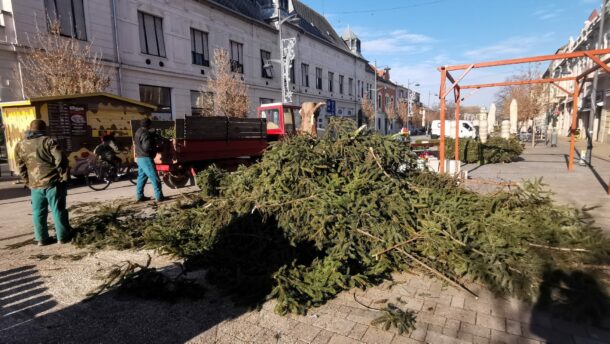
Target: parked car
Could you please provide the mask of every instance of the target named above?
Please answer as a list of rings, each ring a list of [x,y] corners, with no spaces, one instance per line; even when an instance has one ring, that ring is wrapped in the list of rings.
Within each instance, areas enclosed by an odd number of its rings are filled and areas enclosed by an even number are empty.
[[[471,121],[459,120],[459,138],[477,138],[476,130],[474,125]],[[441,124],[440,120],[433,120],[431,126],[431,137],[434,139],[440,137],[441,133]],[[445,136],[455,136],[455,121],[445,120]]]

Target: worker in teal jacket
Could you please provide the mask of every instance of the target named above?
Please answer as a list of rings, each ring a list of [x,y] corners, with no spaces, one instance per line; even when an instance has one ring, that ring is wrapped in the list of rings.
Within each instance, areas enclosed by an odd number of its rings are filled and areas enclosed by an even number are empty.
[[[30,125],[30,129],[26,134],[26,138],[17,144],[15,150],[15,158],[19,169],[19,173],[26,185],[31,191],[35,240],[42,246],[55,242],[49,236],[47,223],[48,209],[50,208],[54,221],[57,241],[64,244],[70,240],[70,230],[68,212],[66,208],[67,186],[69,175],[67,159],[59,147],[57,141],[46,135],[46,123],[42,120],[33,120]]]
[[[160,202],[165,199],[162,192],[161,182],[157,173],[154,159],[157,153],[157,143],[156,136],[152,133],[150,128],[152,123],[150,119],[146,118],[141,121],[141,126],[135,133],[133,138],[135,149],[136,162],[138,166],[138,175],[136,187],[136,201],[141,202],[150,199],[144,196],[144,187],[149,179],[152,185],[156,201]]]

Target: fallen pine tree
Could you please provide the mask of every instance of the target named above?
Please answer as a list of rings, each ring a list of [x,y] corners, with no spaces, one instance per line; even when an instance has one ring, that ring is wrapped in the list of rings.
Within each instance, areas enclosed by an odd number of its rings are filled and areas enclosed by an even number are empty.
[[[311,307],[322,304],[342,291],[355,287],[366,287],[390,277],[391,272],[416,268],[461,289],[465,281],[480,281],[496,293],[534,300],[545,272],[551,269],[571,269],[589,264],[604,264],[610,255],[610,244],[584,212],[554,204],[540,182],[527,183],[511,192],[482,195],[458,186],[453,179],[418,171],[409,148],[395,140],[355,128],[352,122],[334,121],[322,139],[298,136],[275,143],[257,164],[229,173],[213,168],[201,173],[197,181],[204,192],[190,204],[182,203],[159,212],[151,219],[144,221],[133,214],[118,214],[107,208],[102,215],[113,223],[106,228],[90,217],[81,218],[76,243],[119,248],[127,246],[155,248],[162,252],[187,259],[186,266],[196,263],[208,268],[208,278],[239,301],[252,304],[271,298],[277,299],[277,313],[304,313]]]

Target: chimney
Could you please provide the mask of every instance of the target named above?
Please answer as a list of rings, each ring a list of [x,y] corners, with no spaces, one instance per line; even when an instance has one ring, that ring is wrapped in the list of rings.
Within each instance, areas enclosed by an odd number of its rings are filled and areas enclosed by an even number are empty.
[[[288,0],[255,0],[258,5],[264,18],[267,20],[277,18],[277,7],[279,6],[282,12],[282,16],[287,16],[290,11],[291,13],[291,2]]]
[[[391,68],[387,67],[385,69],[384,67],[385,75],[384,73],[384,78],[386,81],[390,81],[390,72]]]

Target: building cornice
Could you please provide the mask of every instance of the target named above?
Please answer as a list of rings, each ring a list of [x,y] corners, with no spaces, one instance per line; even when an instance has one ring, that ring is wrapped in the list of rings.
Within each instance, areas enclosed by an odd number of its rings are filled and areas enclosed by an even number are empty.
[[[229,8],[212,0],[192,0],[198,3],[207,5],[209,7],[234,16],[252,24],[256,25],[274,32],[278,32],[278,30],[268,23],[251,17]]]
[[[279,30],[275,26],[271,24],[277,22],[277,18],[272,20],[269,22],[262,21],[248,16],[226,7],[221,4],[217,3],[212,0],[192,0],[195,2],[207,5],[212,8],[234,16],[238,18],[259,26],[275,33],[279,33]],[[332,48],[344,54],[344,55],[352,57],[357,60],[367,63],[370,62],[363,57],[362,57],[346,51],[323,39],[305,31],[297,25],[288,22],[283,24],[289,26],[296,31]]]

